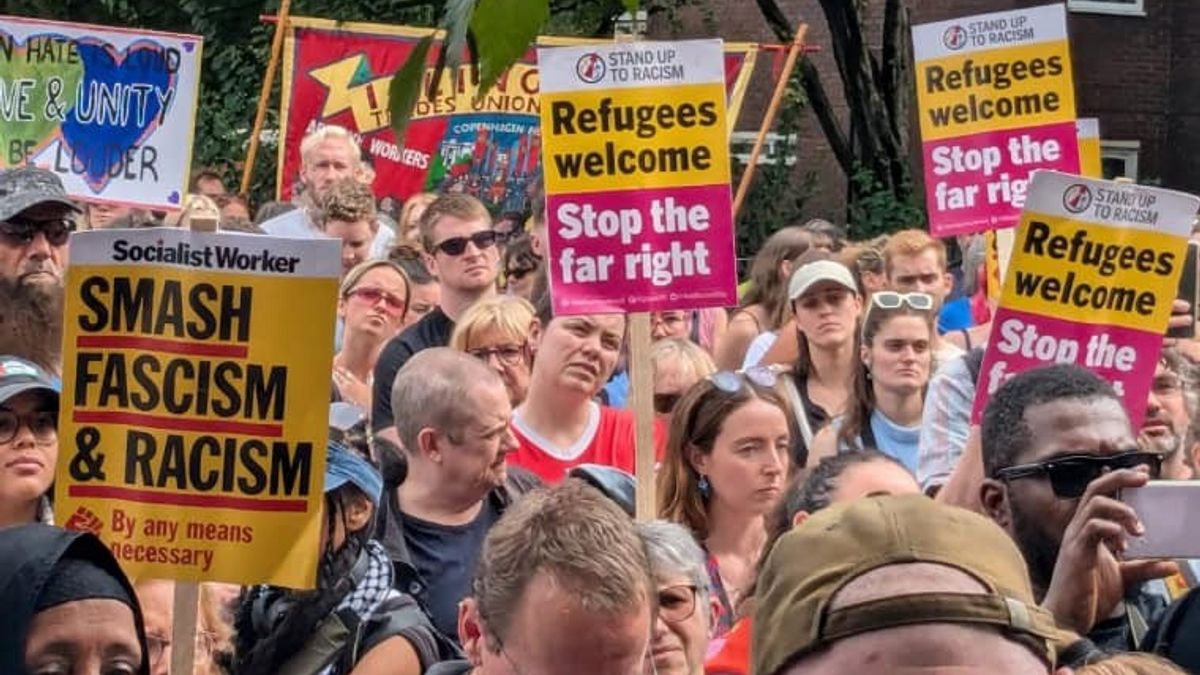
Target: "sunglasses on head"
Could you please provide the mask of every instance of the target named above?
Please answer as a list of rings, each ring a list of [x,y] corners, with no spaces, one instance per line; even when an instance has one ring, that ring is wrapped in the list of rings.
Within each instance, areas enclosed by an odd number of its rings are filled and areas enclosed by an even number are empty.
[[[919,292],[905,293],[890,291],[880,291],[871,295],[871,306],[889,310],[896,309],[906,305],[915,310],[922,311],[930,311],[933,307],[933,299],[931,295]]]
[[[1130,449],[1111,456],[1082,455],[1069,455],[1057,457],[1043,461],[1004,468],[996,471],[996,478],[1006,482],[1019,479],[1046,476],[1056,497],[1067,499],[1080,498],[1089,484],[1110,470],[1129,469],[1144,465],[1149,467],[1151,479],[1157,479],[1161,473],[1162,454],[1135,449]]]
[[[480,250],[486,249],[496,245],[500,238],[497,232],[490,230],[484,230],[473,234],[468,237],[453,237],[442,241],[433,247],[449,256],[460,256],[466,251],[468,243],[472,243]]]
[[[756,366],[738,371],[722,371],[715,373],[707,378],[717,389],[729,394],[736,394],[742,389],[747,381],[764,388],[771,388],[776,385],[778,378],[776,370],[769,366]]]
[[[37,220],[21,218],[13,218],[6,221],[0,222],[0,236],[16,245],[24,246],[32,242],[38,232],[42,232],[51,246],[61,246],[67,243],[70,233],[75,229],[72,221],[65,219]]]

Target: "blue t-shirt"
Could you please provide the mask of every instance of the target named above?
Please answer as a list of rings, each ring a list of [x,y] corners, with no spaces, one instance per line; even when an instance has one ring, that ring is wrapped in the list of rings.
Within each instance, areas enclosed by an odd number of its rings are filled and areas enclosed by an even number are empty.
[[[877,410],[873,410],[870,417],[870,431],[874,438],[874,448],[898,461],[915,475],[918,464],[920,425],[905,427],[895,423]],[[839,417],[832,422],[835,433],[840,430],[843,418]],[[861,436],[856,439],[856,449],[862,450],[866,444]],[[843,442],[839,442],[839,452],[848,452],[853,450]]]

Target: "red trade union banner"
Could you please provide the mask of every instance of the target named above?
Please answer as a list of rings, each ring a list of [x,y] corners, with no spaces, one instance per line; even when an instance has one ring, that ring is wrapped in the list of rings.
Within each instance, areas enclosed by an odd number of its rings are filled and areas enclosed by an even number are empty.
[[[538,71],[533,48],[502,77],[490,93],[477,102],[469,67],[464,67],[457,87],[445,72],[432,99],[423,92],[402,143],[397,143],[391,130],[387,101],[392,76],[428,29],[291,17],[285,34],[277,192],[281,199],[292,199],[301,168],[300,143],[305,135],[323,125],[336,124],[351,130],[376,171],[375,194],[382,200],[393,199],[396,207],[416,192],[465,192],[480,199],[494,212],[525,210],[532,189],[541,183],[542,146]],[[726,88],[729,102],[729,126],[731,132],[757,55],[757,45],[725,43]],[[582,44],[582,40],[539,38],[539,45]],[[433,78],[436,50],[430,52],[426,80]]]

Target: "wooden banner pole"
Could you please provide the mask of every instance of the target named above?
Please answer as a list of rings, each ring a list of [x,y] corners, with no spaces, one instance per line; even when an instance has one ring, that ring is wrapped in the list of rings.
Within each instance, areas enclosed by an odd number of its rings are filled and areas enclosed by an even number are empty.
[[[243,168],[239,192],[243,197],[247,196],[260,142],[261,135],[275,75],[282,50],[283,39],[288,27],[288,22],[291,0],[282,0],[272,40],[270,56],[263,86],[261,92],[246,158]]]
[[[641,521],[653,520],[658,515],[655,491],[655,469],[653,389],[653,376],[650,356],[651,340],[650,315],[645,312],[629,313],[629,362],[632,403],[635,414],[636,480],[637,484],[635,517]]]
[[[199,596],[199,585],[194,582],[175,581],[173,602],[173,621],[171,639],[171,652],[170,675],[192,675],[194,671],[195,649],[197,630],[197,619]]]
[[[777,83],[767,110],[762,122],[747,165],[742,175],[733,203],[733,215],[735,222],[749,190],[766,137],[772,127],[799,56],[804,52],[804,42],[808,28],[807,24],[803,23],[798,26],[794,39],[791,44],[779,79]]]

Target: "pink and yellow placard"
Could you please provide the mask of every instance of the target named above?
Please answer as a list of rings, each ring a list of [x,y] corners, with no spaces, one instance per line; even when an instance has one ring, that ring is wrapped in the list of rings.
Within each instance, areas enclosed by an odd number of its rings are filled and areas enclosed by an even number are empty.
[[[1019,228],[978,383],[973,419],[977,424],[988,399],[1006,379],[1025,370],[1054,363],[1073,363],[1087,368],[1107,378],[1123,397],[1135,425],[1140,424],[1186,254],[1187,239],[1200,198],[1179,192],[1087,178],[1050,171],[1035,172]]]
[[[973,16],[913,27],[917,94],[925,177],[926,198],[931,234],[941,237],[1016,226],[1026,197],[1031,173],[1042,168],[1076,173],[1079,169],[1079,147],[1075,125],[1075,99],[1064,5],[1059,4]]]
[[[562,314],[614,313],[736,305],[736,281],[722,43],[718,39],[674,42],[640,42],[538,49],[549,247],[548,268],[555,312]]]

